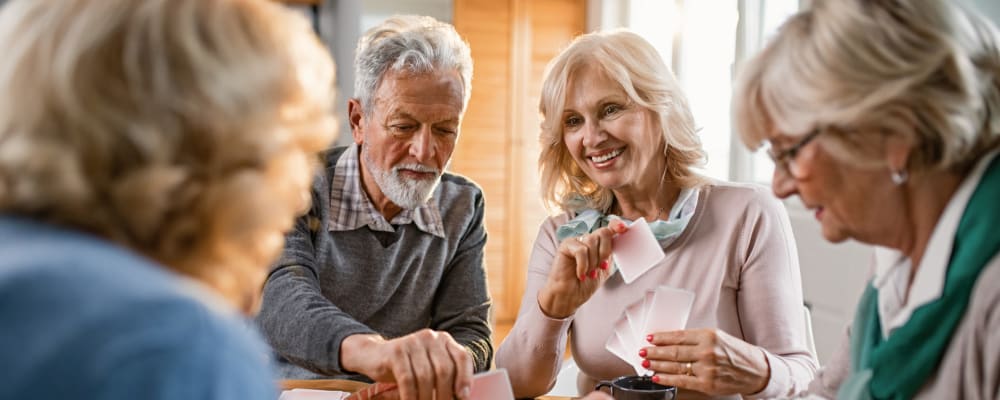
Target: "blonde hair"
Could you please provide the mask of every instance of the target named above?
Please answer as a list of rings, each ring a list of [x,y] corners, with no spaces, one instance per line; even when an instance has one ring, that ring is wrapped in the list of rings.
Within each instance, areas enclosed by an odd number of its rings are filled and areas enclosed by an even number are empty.
[[[687,100],[675,78],[653,46],[637,34],[622,30],[592,33],[579,36],[548,65],[545,74],[539,106],[543,118],[540,137],[542,147],[539,162],[543,200],[548,207],[574,211],[586,208],[607,211],[614,201],[613,193],[590,179],[577,165],[563,142],[563,114],[568,83],[574,73],[585,65],[595,66],[620,85],[633,103],[654,113],[662,130],[663,143],[654,144],[665,148],[666,179],[681,187],[694,187],[705,180],[690,169],[704,162],[705,156]]]
[[[337,131],[331,113],[333,64],[304,19],[267,0],[160,0],[38,1],[11,1],[0,11],[0,46],[5,52],[0,69],[0,212],[25,216],[90,232],[142,253],[176,271],[203,281],[244,310],[254,307],[268,265],[281,250],[284,231],[290,228],[295,214],[305,210],[317,152],[327,146]]]
[[[775,131],[790,135],[803,135],[815,129],[829,129],[834,132],[831,149],[846,159],[869,165],[885,165],[872,154],[870,134],[894,133],[907,136],[915,146],[907,166],[913,170],[930,169],[962,171],[991,149],[997,148],[1000,129],[1000,53],[996,27],[980,17],[942,0],[878,1],[844,0],[816,0],[812,8],[793,16],[764,50],[745,66],[738,80],[733,98],[734,124],[746,146],[756,148]]]

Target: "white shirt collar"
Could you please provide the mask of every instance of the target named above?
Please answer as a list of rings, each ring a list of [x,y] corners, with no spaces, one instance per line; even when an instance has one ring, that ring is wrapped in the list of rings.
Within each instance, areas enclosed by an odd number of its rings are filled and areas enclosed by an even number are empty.
[[[916,308],[939,299],[943,291],[948,264],[953,247],[954,235],[966,206],[990,162],[999,152],[994,151],[981,159],[961,184],[946,206],[934,229],[907,297],[906,286],[910,276],[911,264],[909,259],[896,250],[878,247],[875,251],[875,274],[873,283],[879,294],[879,314],[883,336],[888,338],[892,331],[906,323]]]

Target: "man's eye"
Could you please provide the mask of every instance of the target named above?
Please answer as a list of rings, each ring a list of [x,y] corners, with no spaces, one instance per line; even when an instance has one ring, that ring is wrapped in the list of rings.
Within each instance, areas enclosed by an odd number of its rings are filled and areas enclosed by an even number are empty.
[[[457,134],[457,132],[455,129],[445,128],[438,128],[434,131],[439,135],[449,136]]]

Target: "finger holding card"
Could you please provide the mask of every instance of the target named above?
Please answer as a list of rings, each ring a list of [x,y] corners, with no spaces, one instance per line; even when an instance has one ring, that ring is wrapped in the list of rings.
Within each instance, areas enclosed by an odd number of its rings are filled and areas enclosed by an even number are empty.
[[[539,291],[538,298],[539,306],[547,316],[560,319],[571,315],[590,298],[608,276],[613,239],[617,234],[627,231],[627,227],[618,220],[589,234],[564,240],[560,245],[545,286]]]
[[[753,394],[763,390],[770,378],[769,366],[763,350],[717,329],[691,329],[654,333],[649,335],[648,340],[653,346],[644,348],[642,353],[647,361],[648,368],[656,373],[652,379],[659,384],[675,386],[712,395]]]

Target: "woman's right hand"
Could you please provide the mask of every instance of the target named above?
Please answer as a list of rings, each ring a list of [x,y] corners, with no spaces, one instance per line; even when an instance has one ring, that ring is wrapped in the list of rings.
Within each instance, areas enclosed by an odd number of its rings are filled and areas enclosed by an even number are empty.
[[[566,239],[560,244],[546,283],[539,293],[538,298],[539,305],[544,314],[551,318],[562,319],[574,314],[579,307],[588,300],[608,276],[613,239],[615,235],[626,232],[628,228],[623,221],[614,219],[606,226],[586,235]]]

